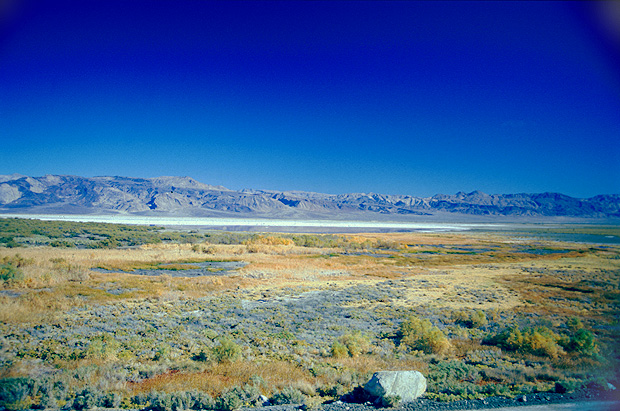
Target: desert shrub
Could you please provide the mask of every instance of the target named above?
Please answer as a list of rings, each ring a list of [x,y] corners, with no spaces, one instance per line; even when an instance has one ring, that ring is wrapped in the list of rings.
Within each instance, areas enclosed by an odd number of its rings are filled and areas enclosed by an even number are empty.
[[[195,410],[205,410],[214,409],[215,404],[212,398],[206,393],[195,391],[184,391],[168,393],[155,391],[147,394],[144,399],[138,396],[133,398],[132,402],[139,406],[149,404],[143,409],[150,411],[172,411]]]
[[[45,392],[41,393],[39,402],[38,406],[43,409],[58,409],[58,402],[54,395],[52,393],[48,392]]]
[[[20,269],[11,263],[0,264],[0,283],[4,284],[9,285],[22,281],[24,278],[24,276]]]
[[[568,352],[574,352],[589,356],[597,354],[599,350],[593,333],[583,328],[579,328],[569,337],[566,337],[559,341],[561,346]]]
[[[469,328],[478,328],[487,325],[488,321],[486,315],[483,311],[479,310],[473,311],[472,312],[460,310],[461,311],[454,311],[452,314],[452,319],[457,323]]]
[[[389,395],[381,397],[381,405],[384,407],[389,408],[393,408],[397,407],[400,403],[401,399],[401,397],[397,395]]]
[[[445,389],[447,385],[453,384],[457,382],[463,382],[478,383],[482,378],[480,374],[480,369],[476,366],[459,361],[442,361],[429,365],[429,371],[427,377],[429,386],[429,390],[437,391],[441,391]]]
[[[8,410],[24,410],[29,409],[32,404],[32,400],[30,396],[34,385],[34,380],[27,378],[20,377],[16,378],[5,378],[0,380],[0,407],[4,407]]]
[[[566,325],[569,330],[574,333],[579,330],[584,328],[583,324],[579,318],[575,317],[572,317],[567,320]]]
[[[0,259],[0,284],[11,285],[20,282],[24,280],[24,276],[20,268],[30,264],[31,264],[34,260],[22,258],[18,253],[13,256],[6,256]]]
[[[205,362],[209,360],[209,352],[205,350],[202,350],[197,354],[194,355],[190,358],[194,361],[201,362]]]
[[[563,353],[563,349],[558,344],[560,337],[546,327],[537,327],[533,329],[527,329],[524,334],[524,344],[523,351],[536,355],[556,358]]]
[[[347,387],[339,383],[333,385],[329,385],[319,386],[316,391],[320,396],[325,397],[330,397],[339,398],[347,393]]]
[[[585,385],[588,389],[600,391],[612,391],[617,388],[612,388],[606,378],[602,376],[595,376],[597,377],[592,377],[587,380]]]
[[[513,396],[510,386],[515,382],[509,378],[502,378],[502,380],[511,380],[504,383],[499,383],[493,378],[494,382],[488,382],[489,375],[494,369],[482,368],[460,361],[453,361],[442,361],[430,364],[427,378],[428,390],[426,396],[431,399],[442,401],[452,401],[466,399],[472,399],[489,396]]]
[[[98,248],[109,249],[116,248],[120,245],[116,238],[110,236],[110,237],[102,239],[97,242],[88,245],[88,248]]]
[[[199,410],[207,410],[215,408],[215,402],[213,398],[207,393],[198,391],[190,391],[189,394],[192,398],[193,402],[192,409]]]
[[[75,243],[65,240],[55,240],[49,243],[49,245],[52,247],[65,248],[71,248],[75,247]]]
[[[238,393],[233,389],[223,393],[217,398],[215,408],[218,410],[227,411],[231,411],[239,409],[244,404]]]
[[[185,392],[176,392],[170,394],[171,399],[172,411],[179,411],[184,410],[193,409],[194,402],[192,397],[189,393]]]
[[[49,380],[39,381],[37,385],[36,392],[37,397],[38,396],[39,400],[36,408],[45,409],[59,409],[58,399],[65,397],[66,391],[64,385],[58,381],[55,383]]]
[[[469,312],[468,312],[464,310],[456,310],[452,312],[451,317],[454,322],[458,324],[465,325],[467,324],[470,318]]]
[[[331,352],[332,357],[337,358],[344,358],[349,356],[349,353],[345,345],[340,342],[340,341],[336,340],[332,345]]]
[[[501,396],[508,397],[510,398],[515,396],[511,391],[509,386],[502,384],[491,383],[485,385],[481,388],[480,392],[488,396]]]
[[[582,323],[578,318],[572,317],[567,320],[566,325],[569,331],[569,335],[562,336],[558,343],[568,352],[575,353],[587,356],[595,356],[599,351],[595,335],[591,332],[585,329]]]
[[[514,327],[504,330],[497,334],[486,338],[483,343],[500,347],[509,351],[513,351],[525,354],[530,354],[556,358],[565,352],[559,344],[561,337],[546,327],[527,328],[521,331],[518,326]]]
[[[215,403],[215,408],[219,410],[228,411],[238,410],[240,407],[255,404],[260,395],[258,388],[252,385],[245,385],[244,388],[236,386],[229,389],[222,393]]]
[[[555,386],[554,388],[555,392],[560,393],[574,392],[576,390],[581,388],[585,385],[582,381],[574,379],[562,379],[562,380],[555,382]]]
[[[100,398],[100,406],[106,408],[117,408],[120,406],[122,398],[120,394],[115,392],[109,392],[111,393],[107,393]]]
[[[380,249],[400,249],[403,247],[402,246],[399,242],[395,241],[388,240],[378,239],[375,244],[375,248]]]
[[[414,350],[418,350],[428,354],[445,354],[451,351],[452,347],[449,341],[443,332],[437,327],[432,325],[430,321],[426,319],[421,319],[412,316],[402,323],[401,323],[398,334],[401,346],[402,344]]]
[[[100,406],[101,400],[100,394],[97,390],[90,388],[84,388],[81,392],[77,393],[74,399],[73,404],[73,409],[80,410],[89,409]]]
[[[170,346],[167,344],[162,344],[158,345],[152,358],[156,361],[164,361],[170,358],[171,349]]]
[[[332,356],[336,358],[351,357],[355,357],[369,350],[369,346],[370,344],[368,338],[362,335],[361,331],[357,331],[353,333],[346,334],[337,339],[332,346]]]
[[[285,387],[279,392],[273,395],[270,399],[270,403],[275,405],[290,404],[300,404],[304,402],[305,398],[304,394],[299,390],[292,387],[288,386]]]
[[[241,348],[235,342],[230,339],[226,337],[220,337],[219,340],[219,344],[212,348],[212,352],[213,358],[218,362],[222,362],[233,361],[239,358],[241,354]]]
[[[487,325],[488,321],[486,315],[483,311],[479,310],[476,311],[472,313],[471,312],[470,321],[470,327],[473,328],[479,328],[484,326]]]
[[[242,244],[256,234],[244,233],[221,232],[215,231],[213,232],[203,234],[207,243],[211,244],[234,245],[238,245]]]
[[[159,392],[154,391],[148,394],[145,401],[148,405],[145,409],[149,411],[173,411],[172,397],[169,393]]]
[[[105,333],[90,338],[90,343],[86,351],[85,356],[88,358],[94,358],[104,360],[116,360],[120,349],[121,345],[111,334]]]
[[[303,247],[309,247],[332,248],[340,246],[346,244],[346,239],[340,236],[329,234],[306,234],[300,235],[294,234],[296,235],[289,236],[295,245]]]
[[[278,246],[281,245],[290,246],[296,244],[292,239],[274,235],[266,236],[258,235],[250,239],[245,242],[246,245],[254,245],[258,244],[265,245],[274,245]]]

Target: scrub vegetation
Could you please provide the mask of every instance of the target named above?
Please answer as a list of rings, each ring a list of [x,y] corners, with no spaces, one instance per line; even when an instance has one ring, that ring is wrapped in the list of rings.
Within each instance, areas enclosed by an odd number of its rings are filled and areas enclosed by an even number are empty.
[[[587,387],[619,383],[620,247],[531,240],[487,233],[435,234],[410,233],[335,235],[169,231],[156,227],[0,219],[0,406],[9,410],[115,408],[161,411],[193,409],[233,410],[262,403],[267,396],[272,404],[305,403],[310,406],[341,397],[367,381],[376,370],[417,369],[428,378],[427,398],[445,401],[556,391],[565,392]],[[235,262],[231,269],[210,268],[205,262]],[[203,275],[182,276],[184,271],[203,269]]]

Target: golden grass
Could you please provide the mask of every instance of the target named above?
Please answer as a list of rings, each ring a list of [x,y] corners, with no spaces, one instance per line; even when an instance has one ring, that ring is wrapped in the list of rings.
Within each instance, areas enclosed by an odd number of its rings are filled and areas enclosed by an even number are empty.
[[[424,288],[411,287],[405,291],[405,298],[392,304],[411,305],[427,304],[449,308],[510,309],[526,301],[526,307],[535,310],[539,303],[552,313],[554,308],[541,295],[542,286],[546,297],[551,291],[557,297],[569,298],[576,292],[575,287],[582,287],[581,294],[590,291],[585,284],[578,284],[585,278],[569,280],[571,289],[555,274],[544,278],[521,273],[521,266],[540,267],[551,270],[571,264],[588,272],[604,269],[618,270],[617,249],[593,250],[582,246],[548,242],[541,246],[575,249],[570,253],[541,255],[513,252],[511,247],[515,240],[487,234],[445,234],[390,233],[350,235],[349,241],[391,244],[402,249],[398,251],[378,250],[378,255],[347,253],[343,250],[298,247],[270,236],[253,244],[259,248],[250,253],[247,245],[225,245],[153,244],[127,249],[63,249],[47,247],[24,248],[17,251],[24,259],[32,262],[21,268],[26,280],[12,287],[23,293],[19,298],[1,296],[0,320],[6,322],[35,321],[37,317],[61,312],[75,306],[112,301],[151,298],[164,300],[195,298],[213,293],[244,288],[257,295],[265,288],[280,288],[301,285],[319,289],[329,283],[338,287],[348,286],[353,282],[372,284],[389,279],[409,277],[427,281],[431,285]],[[188,268],[178,264],[208,260],[241,260],[248,264],[233,275],[190,278],[164,276],[154,277],[132,275],[130,270],[140,268]],[[437,246],[495,247],[493,251],[470,254],[456,252],[450,255]],[[116,296],[105,291],[105,285],[110,283],[116,288],[130,290]],[[607,304],[616,297],[611,289],[599,299],[601,305]],[[119,269],[120,273],[99,273],[90,270],[96,267]],[[14,255],[16,250],[0,248],[0,258]],[[486,289],[493,296],[483,300],[473,298]],[[554,309],[568,314],[571,310],[559,304]]]
[[[263,393],[268,395],[288,385],[307,385],[314,386],[320,382],[318,378],[313,376],[307,371],[288,362],[271,360],[267,361],[241,361],[220,363],[205,366],[205,371],[185,373],[173,371],[147,379],[137,383],[129,383],[128,388],[135,393],[154,391],[165,391],[169,392],[190,390],[194,389],[206,392],[213,396],[217,396],[226,389],[236,385],[240,386],[250,381],[252,377],[260,377],[265,383],[265,388],[269,387],[269,391]]]
[[[579,316],[602,320],[607,319],[620,299],[620,292],[617,288],[620,278],[620,258],[608,258],[609,252],[604,253],[591,253],[587,257],[577,258],[571,257],[544,262],[536,261],[525,266],[533,272],[521,272],[515,275],[508,275],[498,278],[498,283],[519,295],[524,303],[521,309],[525,312],[534,312],[544,315],[556,314],[564,316]]]

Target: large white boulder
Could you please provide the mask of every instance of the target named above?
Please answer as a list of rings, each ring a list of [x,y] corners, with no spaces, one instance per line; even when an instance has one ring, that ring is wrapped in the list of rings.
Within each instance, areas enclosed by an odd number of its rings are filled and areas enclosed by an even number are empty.
[[[381,399],[398,396],[401,403],[411,402],[425,393],[427,385],[425,377],[418,371],[380,371],[375,373],[369,381],[365,384],[364,389],[369,395]]]

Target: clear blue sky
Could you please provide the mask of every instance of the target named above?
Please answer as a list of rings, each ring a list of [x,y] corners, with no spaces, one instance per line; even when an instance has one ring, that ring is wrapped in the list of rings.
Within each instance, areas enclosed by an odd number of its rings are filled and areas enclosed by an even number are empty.
[[[612,3],[596,4],[573,2],[335,2],[323,1],[303,2],[113,1],[16,1],[0,4],[0,174],[20,173],[35,176],[54,174],[134,176],[188,175],[202,182],[231,188],[292,189],[332,193],[369,192],[423,196],[479,189],[488,193],[559,192],[578,197],[620,192],[620,61],[616,52],[620,21],[613,21]]]

